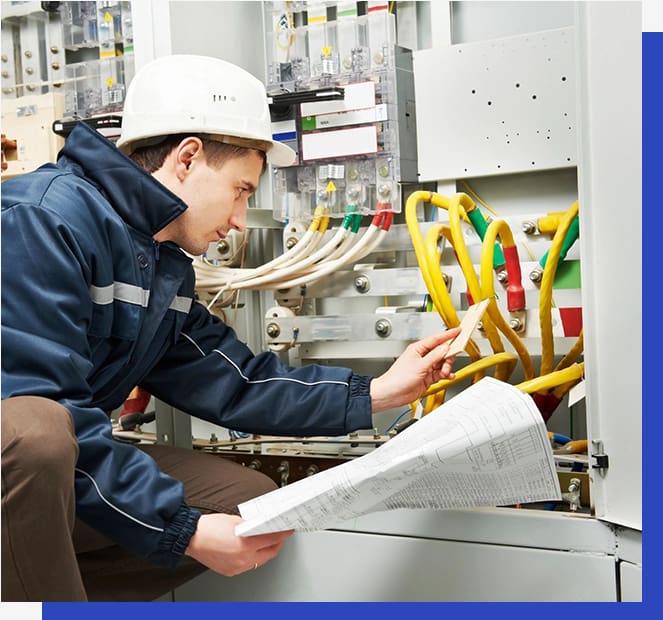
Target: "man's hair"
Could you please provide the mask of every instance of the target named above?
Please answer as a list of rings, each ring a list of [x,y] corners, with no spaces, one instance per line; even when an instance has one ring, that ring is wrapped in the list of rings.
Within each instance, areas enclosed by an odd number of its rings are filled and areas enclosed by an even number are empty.
[[[133,161],[150,173],[160,169],[168,155],[184,138],[194,135],[201,139],[208,161],[212,167],[219,168],[230,159],[244,157],[250,149],[259,153],[263,159],[263,173],[267,165],[265,152],[248,144],[244,145],[233,144],[198,134],[183,133],[165,136],[157,142],[137,147],[129,156]]]

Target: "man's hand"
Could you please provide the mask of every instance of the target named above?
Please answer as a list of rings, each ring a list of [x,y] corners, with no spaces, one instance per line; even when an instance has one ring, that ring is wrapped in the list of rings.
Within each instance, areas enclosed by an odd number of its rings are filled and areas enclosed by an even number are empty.
[[[453,328],[439,334],[433,335],[414,343],[410,344],[394,363],[383,375],[372,380],[370,386],[370,394],[372,402],[372,409],[374,413],[410,403],[421,397],[432,384],[444,379],[453,379],[452,366],[455,357],[444,358],[449,348],[448,343],[460,333],[460,328]]]
[[[200,516],[196,530],[185,552],[189,556],[216,572],[226,576],[233,576],[263,565],[277,555],[283,543],[293,532],[293,530],[245,537],[235,536],[234,531],[236,525],[242,522],[241,517],[227,514],[209,514]]]

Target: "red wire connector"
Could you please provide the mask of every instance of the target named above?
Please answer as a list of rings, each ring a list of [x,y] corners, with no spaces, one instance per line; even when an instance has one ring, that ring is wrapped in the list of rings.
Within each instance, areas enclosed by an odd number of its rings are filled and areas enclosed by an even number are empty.
[[[503,251],[505,259],[506,269],[508,276],[508,283],[506,291],[507,297],[507,307],[509,312],[520,311],[525,310],[526,304],[525,292],[522,283],[522,277],[518,255],[517,246],[507,246],[503,247]]]
[[[381,226],[383,230],[388,231],[393,221],[393,211],[392,204],[388,202],[378,202],[376,209],[376,213],[371,223],[373,226]]]

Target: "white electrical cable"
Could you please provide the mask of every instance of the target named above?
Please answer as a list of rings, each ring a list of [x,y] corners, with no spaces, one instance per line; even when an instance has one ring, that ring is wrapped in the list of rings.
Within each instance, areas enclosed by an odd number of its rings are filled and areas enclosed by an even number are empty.
[[[371,253],[381,242],[388,231],[383,229],[375,236],[380,227],[371,224],[360,240],[356,243],[346,255],[338,259],[326,262],[322,264],[302,275],[293,279],[285,281],[277,281],[268,286],[260,286],[259,289],[287,289],[296,286],[309,283],[337,270],[343,266],[357,261]]]
[[[231,282],[227,285],[229,289],[254,288],[295,275],[306,273],[307,268],[321,261],[326,261],[338,254],[340,247],[344,250],[347,246],[347,241],[353,242],[354,235],[348,235],[349,231],[347,228],[341,227],[332,238],[322,247],[315,252],[304,259],[292,262],[286,266],[272,271],[272,272],[262,276],[238,282]]]
[[[300,256],[315,249],[319,243],[324,233],[308,229],[299,242],[289,250],[272,260],[258,267],[249,269],[239,269],[212,265],[200,257],[191,257],[196,274],[196,288],[200,290],[215,291],[221,288],[227,288],[230,283],[259,276],[272,270],[283,263],[287,265],[299,260]]]

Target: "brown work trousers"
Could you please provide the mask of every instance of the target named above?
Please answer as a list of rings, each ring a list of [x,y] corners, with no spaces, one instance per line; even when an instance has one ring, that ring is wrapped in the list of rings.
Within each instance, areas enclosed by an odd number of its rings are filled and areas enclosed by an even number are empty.
[[[70,411],[53,401],[39,397],[25,396],[2,400],[0,413],[2,454],[1,545],[1,601],[153,601],[207,569],[185,555],[176,569],[162,568],[128,552],[75,517],[74,468],[79,454]],[[205,513],[238,513],[237,506],[242,502],[277,488],[276,484],[267,476],[218,456],[171,446],[140,444],[135,447],[149,454],[159,465],[162,471],[184,483],[187,504]]]

